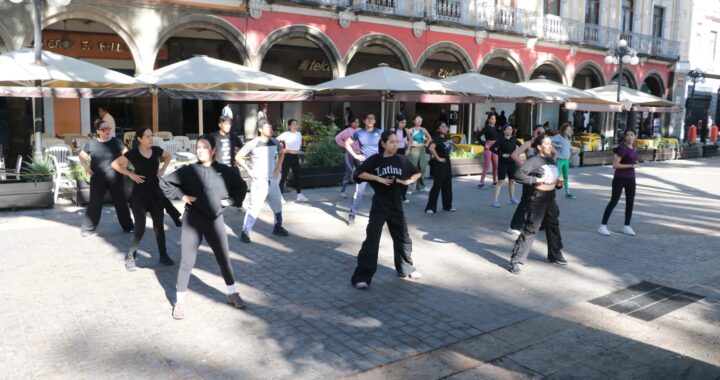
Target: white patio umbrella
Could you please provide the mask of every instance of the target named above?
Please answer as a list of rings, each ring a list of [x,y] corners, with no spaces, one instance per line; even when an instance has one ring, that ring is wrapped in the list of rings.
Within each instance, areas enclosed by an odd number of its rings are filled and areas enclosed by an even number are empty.
[[[439,81],[451,91],[488,98],[492,98],[494,102],[502,103],[503,102],[517,103],[524,102],[534,102],[544,98],[544,95],[540,94],[533,90],[518,85],[514,83],[484,75],[476,72],[470,72],[450,77]]]
[[[620,103],[630,103],[635,106],[637,111],[668,112],[682,112],[682,107],[673,107],[675,104],[668,100],[644,92],[621,86],[620,99]],[[617,98],[617,84],[612,84],[587,90],[587,92],[602,99],[615,101]]]
[[[605,104],[618,104],[613,100],[607,100],[600,97],[587,91],[564,85],[560,83],[545,79],[535,79],[518,83],[517,85],[533,91],[541,95],[544,102],[557,103],[573,102],[576,103]]]
[[[41,51],[42,63],[38,64],[34,63],[34,51],[29,48],[23,48],[0,55],[0,86],[7,87],[34,87],[38,85],[42,87],[65,88],[101,88],[114,89],[147,87],[148,85],[130,76],[90,63],[73,58],[47,51]]]
[[[378,98],[381,102],[381,119],[385,124],[385,103],[387,99],[402,100],[409,100],[429,102],[442,102],[442,100],[431,96],[445,94],[450,91],[441,83],[435,79],[389,67],[385,63],[377,67],[323,83],[317,85],[313,87],[317,95],[316,99],[322,98],[324,94],[335,100],[345,99],[350,100],[374,100]]]

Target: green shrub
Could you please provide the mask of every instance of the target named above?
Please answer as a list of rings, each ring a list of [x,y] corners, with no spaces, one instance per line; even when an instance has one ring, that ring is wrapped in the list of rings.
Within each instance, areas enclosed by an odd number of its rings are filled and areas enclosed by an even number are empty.
[[[324,138],[319,138],[308,144],[305,154],[303,164],[304,167],[321,167],[338,166],[343,165],[344,156],[344,152],[335,142],[333,138],[323,137]]]
[[[78,180],[90,183],[90,177],[85,170],[81,164],[77,163],[72,163],[70,169],[67,174],[68,178],[72,180]]]
[[[459,149],[454,151],[450,154],[450,159],[469,159],[479,157],[481,156],[472,152]]]
[[[54,166],[51,158],[46,156],[23,163],[23,172],[21,176],[32,182],[39,182],[52,181],[54,170]]]

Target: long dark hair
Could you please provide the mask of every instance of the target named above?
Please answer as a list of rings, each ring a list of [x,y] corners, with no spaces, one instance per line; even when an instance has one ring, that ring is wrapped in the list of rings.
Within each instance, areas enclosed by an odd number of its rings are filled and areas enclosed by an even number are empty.
[[[549,136],[545,134],[541,134],[533,139],[531,146],[532,148],[537,150],[537,149],[542,143],[545,138],[550,138]]]
[[[400,114],[401,115],[396,116],[394,128],[395,132],[396,131],[400,128],[399,127],[400,122],[404,121],[407,122],[407,120],[404,115]],[[407,127],[402,129],[402,133],[403,137],[407,137],[407,130],[406,132]]]
[[[378,143],[378,153],[383,155],[384,151],[383,143],[387,143],[388,139],[394,134],[392,131],[388,130],[384,130],[381,134],[380,140]]]
[[[149,127],[137,127],[135,130],[135,138],[133,139],[131,149],[134,148],[139,148],[140,144],[139,145],[140,140],[143,136],[145,131],[148,130],[153,130]]]

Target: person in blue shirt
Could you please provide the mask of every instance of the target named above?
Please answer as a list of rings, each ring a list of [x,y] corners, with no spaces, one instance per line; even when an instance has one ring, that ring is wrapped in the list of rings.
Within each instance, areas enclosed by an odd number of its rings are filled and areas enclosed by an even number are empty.
[[[364,116],[364,129],[359,129],[350,137],[345,142],[346,151],[355,159],[355,163],[356,169],[364,161],[368,158],[378,153],[378,145],[380,141],[382,130],[375,128],[375,115],[371,113]],[[356,183],[356,191],[353,197],[351,208],[347,223],[349,225],[353,225],[355,221],[355,217],[362,200],[366,186],[366,182]],[[361,154],[354,153],[352,146],[355,141],[359,141]]]

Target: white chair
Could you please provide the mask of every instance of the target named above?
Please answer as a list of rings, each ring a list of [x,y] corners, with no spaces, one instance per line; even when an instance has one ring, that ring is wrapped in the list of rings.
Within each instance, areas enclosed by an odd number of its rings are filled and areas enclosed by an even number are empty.
[[[182,145],[182,149],[186,151],[189,150],[190,146],[189,145],[189,141],[188,137],[184,136],[173,136],[172,140],[175,141],[179,141]]]
[[[180,151],[182,147],[182,144],[178,141],[168,140],[170,141],[163,141],[160,146],[162,149],[171,153],[174,155]]]
[[[69,168],[70,162],[68,157],[72,155],[72,150],[67,146],[51,146],[46,149],[45,152],[46,155],[54,157],[57,161],[59,169],[65,169]]]
[[[193,153],[197,150],[196,149],[197,140],[189,140],[189,152]]]
[[[66,146],[65,142],[63,139],[51,138],[46,138],[48,139],[44,139],[41,141],[41,145],[43,149],[46,149],[53,146]]]
[[[172,132],[168,131],[158,131],[156,134],[156,136],[161,138],[165,140],[169,140],[173,139],[173,135]]]
[[[135,138],[136,133],[134,131],[132,132],[125,132],[123,135],[123,141],[126,145],[131,146],[132,146],[132,143]]]
[[[163,142],[164,144],[164,139],[163,139],[160,137],[155,136],[152,138],[153,144],[151,145],[155,146],[162,147]]]
[[[88,143],[91,139],[87,137],[82,136],[81,137],[77,137],[74,141],[76,146],[78,150],[81,150],[87,142]]]

